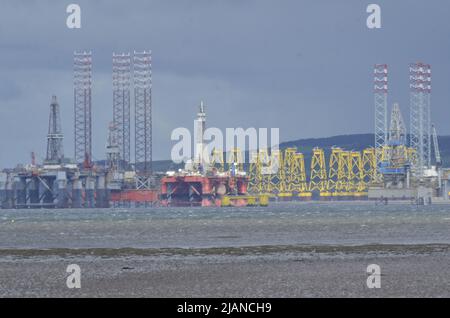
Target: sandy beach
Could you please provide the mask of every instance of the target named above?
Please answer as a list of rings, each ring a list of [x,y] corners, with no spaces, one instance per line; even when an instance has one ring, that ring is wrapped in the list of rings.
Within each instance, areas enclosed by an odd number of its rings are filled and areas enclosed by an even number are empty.
[[[0,251],[0,297],[7,297],[406,297],[450,297],[450,245],[398,246],[366,246],[350,247],[328,246],[291,246],[179,250],[77,250],[8,251]],[[78,264],[81,269],[81,289],[67,289],[65,268],[70,264]],[[381,289],[370,289],[366,286],[367,266],[373,263],[381,266]]]

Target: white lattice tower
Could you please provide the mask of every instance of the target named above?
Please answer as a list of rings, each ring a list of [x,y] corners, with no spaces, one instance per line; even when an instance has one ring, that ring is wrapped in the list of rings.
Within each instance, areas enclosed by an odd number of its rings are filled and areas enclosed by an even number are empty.
[[[410,74],[410,147],[416,150],[416,163],[413,169],[415,173],[418,177],[422,177],[424,173],[424,169],[431,166],[431,121],[430,114],[431,78],[431,65],[419,62],[417,63],[410,64],[409,70]]]
[[[113,73],[113,121],[115,129],[116,139],[120,154],[120,161],[127,163],[131,162],[130,153],[130,92],[131,70],[131,57],[129,53],[117,54],[113,53],[112,61]]]
[[[381,161],[381,150],[386,143],[387,139],[387,105],[388,83],[388,68],[386,64],[376,64],[374,67],[374,96],[375,116],[374,147],[375,145],[376,160],[377,168]]]

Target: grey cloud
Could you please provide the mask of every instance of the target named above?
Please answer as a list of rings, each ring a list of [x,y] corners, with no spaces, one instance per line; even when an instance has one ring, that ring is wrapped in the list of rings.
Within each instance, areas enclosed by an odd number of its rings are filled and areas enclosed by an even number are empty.
[[[208,107],[208,125],[220,127],[280,127],[282,140],[352,133],[371,132],[373,124],[372,65],[381,62],[390,64],[390,103],[398,101],[408,120],[408,63],[420,59],[433,65],[433,117],[440,134],[449,134],[447,105],[450,100],[450,94],[447,88],[450,76],[450,47],[446,39],[450,30],[447,20],[450,12],[450,3],[443,1],[376,1],[382,6],[382,30],[368,30],[365,26],[367,2],[358,0],[342,1],[327,0],[313,1],[276,0],[248,1],[211,1],[207,0],[147,1],[88,1],[23,1],[3,0],[0,15],[0,109],[1,113],[0,140],[3,149],[10,150],[0,156],[0,167],[29,160],[29,149],[44,153],[49,100],[52,94],[58,95],[61,104],[67,156],[73,155],[72,55],[74,50],[93,50],[94,67],[94,156],[103,159],[107,125],[111,117],[111,52],[153,49],[153,90],[155,158],[168,158],[171,145],[169,138],[172,129],[181,126],[191,127],[199,99],[204,99]],[[68,30],[65,25],[65,6],[72,2],[79,3],[82,9],[82,30]],[[28,124],[18,126],[25,118]]]

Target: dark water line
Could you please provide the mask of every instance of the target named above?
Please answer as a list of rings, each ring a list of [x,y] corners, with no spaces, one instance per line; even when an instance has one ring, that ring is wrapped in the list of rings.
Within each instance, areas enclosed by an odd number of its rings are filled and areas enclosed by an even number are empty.
[[[368,245],[285,245],[263,246],[226,247],[206,248],[148,248],[144,249],[136,248],[93,248],[77,249],[63,248],[41,249],[0,249],[0,257],[12,256],[15,257],[38,257],[47,256],[70,257],[88,256],[105,257],[148,256],[204,256],[221,255],[234,256],[257,255],[266,255],[282,253],[338,254],[365,254],[369,253],[384,254],[414,254],[447,253],[450,251],[450,244],[410,244],[370,244]]]

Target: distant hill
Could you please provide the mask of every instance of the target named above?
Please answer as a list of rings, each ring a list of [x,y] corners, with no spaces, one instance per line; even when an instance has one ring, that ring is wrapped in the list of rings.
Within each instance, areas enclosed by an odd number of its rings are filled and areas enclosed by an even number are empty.
[[[298,151],[303,153],[305,157],[305,164],[308,172],[310,164],[312,151],[314,147],[324,148],[327,163],[332,146],[337,146],[343,149],[360,151],[366,148],[374,146],[374,134],[352,134],[350,135],[343,135],[321,138],[311,138],[294,140],[280,143],[280,148],[283,149],[290,147],[296,147]],[[450,136],[439,136],[438,138],[439,146],[444,167],[450,167]],[[153,166],[155,171],[175,170],[183,166],[174,164],[169,160],[162,160],[160,161],[154,161]],[[434,162],[434,152],[432,147],[432,162]]]
[[[298,151],[304,153],[305,157],[305,163],[306,167],[310,167],[311,154],[314,147],[323,148],[325,152],[327,163],[332,146],[337,146],[346,150],[355,150],[360,151],[369,147],[373,147],[374,143],[374,134],[354,134],[350,135],[343,135],[321,138],[316,138],[302,139],[280,143],[280,148],[284,149],[288,147],[297,147]],[[438,139],[439,147],[444,167],[450,167],[450,136],[439,136]],[[434,146],[432,143],[432,153],[431,151],[432,159],[432,164],[434,164]],[[409,136],[407,138],[409,141]]]
[[[374,139],[374,134],[353,134],[351,135],[342,135],[329,137],[301,139],[280,143],[280,148],[283,149],[291,147],[296,147],[298,151],[304,154],[306,171],[308,175],[309,173],[313,148],[318,147],[324,149],[327,166],[332,146],[343,148],[341,149],[360,151],[373,145]]]
[[[326,150],[333,146],[337,146],[347,150],[357,150],[359,151],[365,148],[372,146],[374,141],[374,134],[353,134],[351,135],[343,135],[321,138],[315,138],[301,139],[280,143],[280,148],[297,147],[298,151],[305,154],[312,151],[314,147],[324,148]]]

